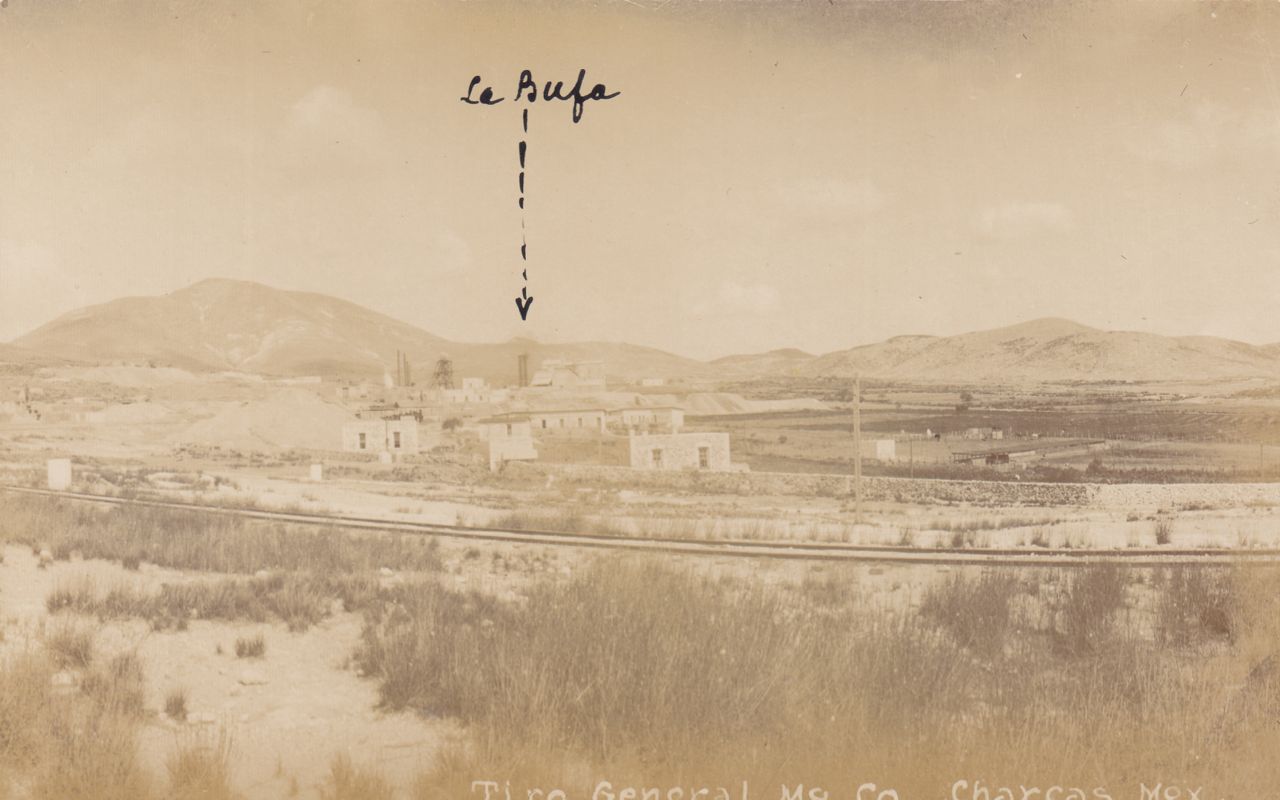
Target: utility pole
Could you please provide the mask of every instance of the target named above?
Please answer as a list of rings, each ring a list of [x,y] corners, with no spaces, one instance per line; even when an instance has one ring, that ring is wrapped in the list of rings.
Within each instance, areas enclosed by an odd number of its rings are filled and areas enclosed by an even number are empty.
[[[854,454],[855,525],[862,524],[862,499],[863,495],[862,478],[861,433],[861,388],[860,375],[856,375],[854,380],[853,397],[853,420]]]

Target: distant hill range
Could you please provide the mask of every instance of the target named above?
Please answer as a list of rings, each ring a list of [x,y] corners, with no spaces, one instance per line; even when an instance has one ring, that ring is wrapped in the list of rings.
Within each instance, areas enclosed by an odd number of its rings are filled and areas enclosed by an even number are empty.
[[[59,357],[83,363],[126,362],[172,366],[194,371],[233,371],[286,376],[316,375],[379,379],[386,372],[394,373],[397,349],[407,354],[419,385],[430,381],[436,361],[446,353],[454,363],[454,377],[477,376],[504,383],[516,380],[518,354],[528,354],[532,370],[546,358],[604,361],[609,375],[617,378],[684,377],[700,372],[703,363],[654,349],[621,343],[593,342],[551,345],[520,339],[498,344],[473,344],[454,342],[356,304],[321,294],[281,290],[250,282],[212,278],[163,296],[124,298],[71,312],[11,342],[12,352]]]
[[[515,381],[517,355],[527,352],[532,370],[547,358],[603,361],[611,379],[667,378],[742,379],[769,377],[876,377],[926,381],[1002,381],[1203,380],[1243,377],[1280,377],[1280,345],[1259,346],[1211,337],[1171,337],[1145,333],[1097,330],[1062,319],[1042,319],[1008,327],[953,336],[899,336],[886,341],[816,356],[792,348],[699,361],[648,347],[608,342],[544,344],[522,339],[496,344],[457,343],[350,302],[320,294],[279,290],[251,282],[211,279],[163,296],[125,298],[71,312],[0,348],[0,363],[112,362],[151,363],[199,371],[236,371],[287,376],[377,377],[394,368],[397,349],[409,355],[418,384],[428,383],[436,360],[445,353],[453,360],[455,377],[476,375],[503,384]]]
[[[946,337],[924,336],[899,336],[883,342],[822,355],[797,367],[797,373],[808,376],[851,376],[857,373],[879,377],[955,381],[1006,381],[1122,380],[1137,381],[1188,380],[1280,376],[1280,346],[1260,346],[1219,338],[1199,336],[1172,337],[1148,333],[1098,330],[1063,319],[1046,318],[997,329]]]

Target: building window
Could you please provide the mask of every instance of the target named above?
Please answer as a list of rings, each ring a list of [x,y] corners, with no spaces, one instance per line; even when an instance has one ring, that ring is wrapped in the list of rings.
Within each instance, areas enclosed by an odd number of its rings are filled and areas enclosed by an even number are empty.
[[[401,432],[395,431],[393,434],[393,449],[401,449]]]
[[[563,428],[564,426],[565,428],[565,419],[560,417],[559,422],[559,427]]]
[[[544,429],[548,428],[547,427],[547,420],[542,418],[541,423],[541,427]]]
[[[358,434],[358,449],[362,450],[366,449],[366,434],[362,432]]]
[[[577,420],[577,424],[579,428],[583,427],[583,419],[584,418],[580,417]]]
[[[506,426],[506,433],[507,437],[511,437],[513,433],[513,425],[509,422]]]
[[[702,446],[698,448],[698,453],[699,469],[709,469],[710,454],[709,447]]]
[[[661,468],[663,465],[663,451],[660,449],[653,449],[651,454],[652,462],[652,466],[656,468]]]

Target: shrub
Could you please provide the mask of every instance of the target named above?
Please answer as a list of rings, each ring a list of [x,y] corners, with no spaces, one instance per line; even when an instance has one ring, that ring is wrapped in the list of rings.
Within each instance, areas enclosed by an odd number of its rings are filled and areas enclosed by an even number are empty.
[[[125,652],[117,655],[104,665],[86,675],[82,685],[83,692],[101,707],[126,716],[139,717],[143,715],[145,698],[145,677],[142,663],[134,652]]]
[[[224,734],[219,734],[215,740],[209,742],[208,737],[198,737],[184,741],[170,757],[166,763],[171,789],[169,796],[175,800],[231,800],[237,796],[232,790],[230,782],[230,739]]]
[[[84,669],[92,664],[94,656],[94,636],[92,630],[74,623],[65,623],[57,626],[46,636],[45,645],[56,667]]]
[[[1080,656],[1098,652],[1107,642],[1116,613],[1125,604],[1128,575],[1126,569],[1112,564],[1090,564],[1072,568],[1065,582],[1059,581],[1064,588],[1054,608],[1055,624],[1055,643],[1060,653],[1072,656]]]
[[[181,687],[173,687],[166,693],[164,703],[164,712],[170,718],[177,721],[185,721],[188,713],[188,695],[186,689]]]
[[[1012,571],[985,572],[976,580],[954,573],[943,582],[930,588],[924,596],[920,610],[921,615],[951,634],[960,646],[987,657],[999,656],[1003,649],[1006,635],[1011,626],[1011,603],[1020,590],[1020,582]]]
[[[391,800],[395,796],[391,784],[373,769],[355,766],[346,754],[334,757],[330,765],[330,773],[320,791],[321,800]]]
[[[266,650],[266,644],[264,636],[260,633],[252,637],[247,637],[237,638],[235,645],[236,658],[264,658]]]

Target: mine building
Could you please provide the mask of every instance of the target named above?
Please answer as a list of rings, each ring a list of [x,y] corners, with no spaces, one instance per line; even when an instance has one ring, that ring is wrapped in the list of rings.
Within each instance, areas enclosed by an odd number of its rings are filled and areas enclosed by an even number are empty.
[[[535,432],[605,432],[608,413],[604,408],[589,408],[587,409],[559,409],[531,411],[529,415],[532,427]]]
[[[530,380],[530,386],[566,389],[605,389],[604,361],[572,361],[561,359],[547,359],[542,362]]]
[[[635,432],[656,432],[679,433],[684,423],[684,409],[677,406],[630,406],[608,410],[606,423],[609,428],[617,430]]]

